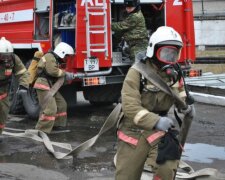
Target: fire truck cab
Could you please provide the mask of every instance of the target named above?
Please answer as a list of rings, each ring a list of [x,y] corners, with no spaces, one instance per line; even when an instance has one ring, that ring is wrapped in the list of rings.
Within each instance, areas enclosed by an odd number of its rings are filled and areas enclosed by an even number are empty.
[[[74,82],[61,88],[62,93],[68,102],[71,101],[76,102],[76,91],[83,91],[85,99],[94,104],[110,104],[118,101],[123,81],[128,70],[132,63],[127,54],[123,51],[124,47],[121,46],[121,39],[118,39],[111,30],[111,21],[119,21],[123,19],[124,11],[124,0],[27,0],[0,0],[0,37],[5,37],[12,42],[15,52],[22,60],[26,65],[31,60],[35,51],[40,50],[45,53],[54,48],[59,42],[65,42],[71,45],[75,50],[75,56],[62,66],[68,71],[79,74],[81,78],[74,79]],[[181,57],[179,61],[184,68],[190,68],[190,63],[195,60],[195,46],[193,12],[191,0],[172,0],[168,1],[160,0],[140,0],[141,8],[145,18],[149,36],[160,26],[166,25],[172,27],[181,34],[184,44]],[[73,101],[71,97],[74,97]]]

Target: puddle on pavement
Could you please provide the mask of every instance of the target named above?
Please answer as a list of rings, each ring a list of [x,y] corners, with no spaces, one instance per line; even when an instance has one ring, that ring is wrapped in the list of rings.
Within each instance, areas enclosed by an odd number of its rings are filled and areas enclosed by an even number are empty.
[[[198,143],[196,144],[185,144],[185,150],[182,155],[182,159],[185,161],[188,161],[202,163],[213,163],[214,159],[223,160],[225,160],[225,147],[221,147],[207,144]]]

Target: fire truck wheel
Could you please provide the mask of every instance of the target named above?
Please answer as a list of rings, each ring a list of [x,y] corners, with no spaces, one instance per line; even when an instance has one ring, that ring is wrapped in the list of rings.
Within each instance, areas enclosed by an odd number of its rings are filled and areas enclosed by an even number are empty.
[[[97,86],[92,87],[88,87],[83,90],[84,98],[90,102],[91,104],[96,105],[110,105],[118,101],[121,95],[120,91],[121,93],[122,84],[117,84],[113,85]]]
[[[75,84],[67,84],[69,85],[65,85],[61,87],[59,91],[66,101],[67,102],[67,106],[69,107],[73,107],[75,104],[76,106],[77,100],[76,86],[73,85]]]
[[[23,102],[21,96],[20,97],[17,93],[18,86],[19,84],[18,82],[14,76],[12,76],[12,78],[10,86],[9,94],[10,108],[10,112],[8,113],[13,114],[24,114],[25,112],[25,110],[23,106]]]
[[[37,95],[35,89],[31,88],[29,88],[28,92],[26,92],[28,93],[22,96],[23,100],[23,104],[26,111],[28,115],[31,119],[38,119],[40,110],[39,101],[38,103]]]

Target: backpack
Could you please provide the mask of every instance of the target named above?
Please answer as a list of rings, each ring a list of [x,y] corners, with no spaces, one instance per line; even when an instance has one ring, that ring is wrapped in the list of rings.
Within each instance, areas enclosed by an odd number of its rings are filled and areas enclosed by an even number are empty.
[[[37,78],[37,69],[39,60],[43,57],[44,54],[40,51],[36,51],[33,58],[32,59],[32,60],[28,68],[28,71],[30,75],[29,78],[29,83],[32,87]]]

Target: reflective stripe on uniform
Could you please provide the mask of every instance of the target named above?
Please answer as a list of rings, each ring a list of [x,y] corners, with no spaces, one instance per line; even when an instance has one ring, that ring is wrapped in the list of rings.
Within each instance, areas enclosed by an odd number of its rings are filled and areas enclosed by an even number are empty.
[[[50,90],[50,87],[43,84],[35,83],[34,88],[36,88],[46,90]]]
[[[138,139],[136,139],[132,137],[130,137],[126,135],[121,131],[118,131],[117,134],[119,139],[123,141],[136,146],[138,143]]]
[[[7,97],[7,93],[3,93],[5,94],[0,95],[0,100],[1,100]]]
[[[145,109],[140,111],[135,115],[134,119],[134,123],[137,124],[139,123],[140,119],[144,116],[149,113],[149,111]]]
[[[6,69],[5,72],[5,76],[10,76],[12,73],[12,69]]]
[[[156,139],[160,138],[165,135],[165,132],[163,131],[159,131],[151,135],[147,138],[147,141],[150,143],[154,142]]]
[[[41,120],[54,121],[55,120],[55,116],[51,116],[43,115],[41,116]]]
[[[0,124],[0,129],[4,129],[5,125],[4,124]]]
[[[26,68],[23,68],[23,69],[19,71],[16,73],[15,74],[15,75],[19,75],[24,73],[25,71],[26,73]]]
[[[60,112],[62,113],[57,113],[56,116],[58,117],[67,116],[67,112]]]

